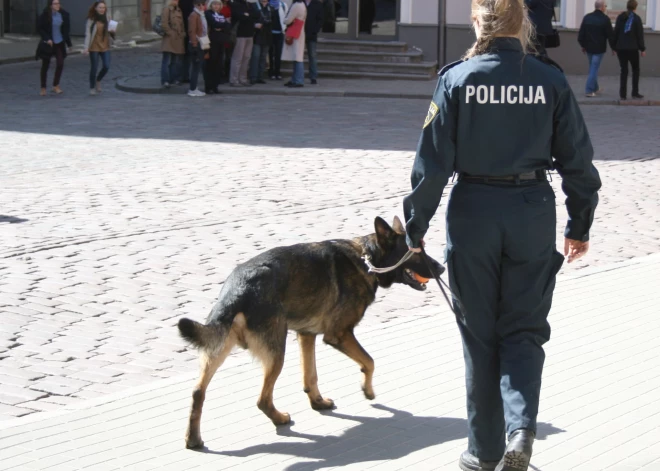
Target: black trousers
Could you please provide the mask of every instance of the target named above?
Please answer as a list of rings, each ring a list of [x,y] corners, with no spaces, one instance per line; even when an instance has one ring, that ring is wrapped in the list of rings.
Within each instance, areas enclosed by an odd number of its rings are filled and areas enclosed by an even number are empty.
[[[209,57],[206,61],[204,72],[205,89],[207,92],[216,88],[224,81],[225,53],[225,47],[223,42],[211,42],[211,47],[209,51]]]
[[[54,88],[59,85],[63,70],[66,44],[62,41],[61,43],[53,45],[53,54],[56,59],[56,66],[53,84]],[[41,88],[47,88],[47,75],[52,56],[42,60],[42,64],[40,76],[41,82]]]
[[[447,210],[447,262],[449,279],[453,292],[462,300],[464,319],[458,323],[463,342],[466,376],[469,451],[483,461],[498,461],[505,450],[505,436],[520,428],[536,431],[544,356],[543,344],[549,340],[551,331],[547,318],[551,307],[556,275],[565,259],[555,249],[556,227],[555,195],[549,183],[543,183],[513,186],[497,186],[459,181],[452,191]]]
[[[628,63],[630,63],[632,70],[632,96],[639,95],[640,62],[639,50],[618,50],[617,54],[620,65],[620,98],[627,98]]]
[[[284,33],[273,33],[273,42],[269,50],[269,61],[270,67],[268,73],[269,77],[274,77],[281,76],[281,58],[284,42]]]

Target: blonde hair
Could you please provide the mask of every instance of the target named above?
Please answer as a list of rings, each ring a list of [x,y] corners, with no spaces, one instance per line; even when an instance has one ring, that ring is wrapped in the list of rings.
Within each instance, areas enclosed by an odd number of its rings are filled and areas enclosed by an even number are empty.
[[[528,17],[523,0],[472,0],[472,14],[473,22],[479,22],[480,33],[476,41],[463,57],[464,60],[486,53],[491,44],[496,37],[515,37],[521,40],[524,53],[532,50],[532,38],[534,34],[534,28]]]

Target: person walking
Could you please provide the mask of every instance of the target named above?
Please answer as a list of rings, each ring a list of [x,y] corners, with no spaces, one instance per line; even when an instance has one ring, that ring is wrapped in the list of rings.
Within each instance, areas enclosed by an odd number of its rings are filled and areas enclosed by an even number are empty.
[[[285,84],[286,87],[299,88],[304,86],[304,59],[305,35],[304,24],[298,38],[292,40],[290,45],[286,43],[286,30],[285,33],[285,44],[283,48],[282,57],[282,61],[293,61],[293,75],[291,80]],[[296,20],[306,22],[307,10],[303,0],[294,0],[284,21],[288,28],[293,25]]]
[[[249,70],[250,84],[265,84],[264,75],[266,69],[269,51],[272,44],[272,35],[273,13],[268,0],[258,0],[255,4],[254,8],[258,17],[257,24],[261,26],[255,28],[255,32],[254,41]]]
[[[546,44],[546,38],[553,34],[553,26],[552,22],[554,15],[554,10],[556,6],[557,0],[524,0],[528,10],[529,19],[534,27],[536,33],[534,37],[534,47],[539,55],[547,55]]]
[[[284,33],[286,26],[284,23],[288,10],[287,4],[282,0],[269,0],[269,4],[272,12],[272,44],[269,50],[269,74],[270,80],[282,80],[281,69],[281,59],[284,42]]]
[[[305,22],[305,37],[308,56],[309,68],[309,76],[311,84],[316,85],[318,76],[318,63],[317,46],[318,34],[323,27],[324,21],[324,7],[320,0],[305,0],[307,8],[307,18]]]
[[[221,0],[209,0],[206,13],[205,12],[209,32],[210,46],[209,57],[206,61],[205,69],[205,88],[207,94],[212,93],[216,94],[220,93],[218,87],[223,82],[226,46],[230,38],[230,32],[231,26],[229,22],[221,12],[222,4]]]
[[[185,42],[186,34],[184,24],[183,13],[179,6],[179,0],[169,0],[169,2],[163,9],[161,16],[161,22],[164,34],[162,41],[161,84],[164,88],[169,88],[172,83],[180,84],[182,79],[181,73],[183,58],[185,51]]]
[[[563,252],[572,264],[589,251],[589,234],[598,200],[601,179],[592,162],[594,151],[578,103],[561,69],[547,57],[528,55],[532,29],[521,0],[472,0],[472,18],[477,40],[461,61],[448,65],[442,70],[421,134],[411,175],[412,193],[404,199],[407,241],[412,252],[420,252],[424,246],[423,240],[449,178],[456,172],[458,181],[451,192],[446,215],[447,234],[446,261],[464,352],[467,396],[468,448],[458,460],[461,470],[527,471],[536,433],[544,355],[543,345],[550,337],[549,317],[556,277],[565,259],[556,249],[556,218],[555,195],[546,177],[546,170],[555,168],[562,177],[568,215]]]
[[[205,38],[208,38],[208,26],[204,11],[205,0],[194,0],[194,10],[190,15],[188,21],[188,26],[189,48],[191,52],[191,65],[190,82],[188,96],[195,97],[201,97],[207,94],[198,89],[198,84],[199,74],[203,64],[205,52],[202,42]]]
[[[587,55],[589,63],[589,73],[586,84],[586,97],[595,97],[598,92],[602,91],[598,83],[598,74],[601,63],[607,49],[608,41],[614,52],[614,33],[610,18],[606,15],[607,7],[606,0],[596,0],[595,5],[595,11],[586,15],[581,24],[578,36],[578,41],[582,48],[582,52]]]
[[[40,57],[42,59],[41,74],[40,72],[41,85],[40,96],[46,96],[47,92],[47,74],[53,54],[56,59],[56,66],[52,91],[56,94],[64,93],[59,86],[64,66],[64,60],[67,55],[67,47],[72,47],[72,43],[70,37],[70,16],[65,10],[61,8],[60,0],[48,0],[47,5],[38,20],[38,29],[42,42],[47,44],[50,50],[41,52]]]
[[[102,92],[101,82],[109,70],[110,66],[110,38],[115,39],[115,31],[108,31],[108,26],[107,7],[104,1],[96,1],[89,10],[85,28],[85,36],[83,54],[90,56],[90,71],[89,75],[90,95],[94,96]],[[97,76],[99,59],[102,63],[102,67]]]
[[[243,86],[250,86],[247,75],[254,42],[255,27],[261,27],[261,24],[257,23],[258,18],[255,9],[245,0],[233,0],[231,4],[232,22],[236,28],[236,40],[232,56],[230,75],[230,85],[234,87]]]
[[[640,66],[640,50],[642,58],[646,56],[646,50],[644,38],[643,23],[641,19],[635,12],[639,3],[635,0],[629,0],[627,3],[627,11],[622,13],[617,17],[614,30],[614,46],[620,65],[620,86],[619,95],[622,100],[627,100],[627,94],[628,62],[632,69],[632,97],[636,99],[641,99],[644,97],[639,92]]]

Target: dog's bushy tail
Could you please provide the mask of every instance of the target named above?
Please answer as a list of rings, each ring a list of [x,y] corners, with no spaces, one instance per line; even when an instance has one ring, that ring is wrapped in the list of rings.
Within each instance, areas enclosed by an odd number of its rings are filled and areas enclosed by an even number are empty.
[[[178,327],[181,337],[199,349],[208,353],[217,352],[222,348],[229,333],[229,327],[221,323],[214,323],[205,325],[187,318],[181,318],[178,323]]]

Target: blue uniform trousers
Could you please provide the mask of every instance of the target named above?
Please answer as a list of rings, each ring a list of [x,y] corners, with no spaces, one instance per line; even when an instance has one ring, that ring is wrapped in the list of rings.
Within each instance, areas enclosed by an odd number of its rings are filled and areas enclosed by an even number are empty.
[[[465,318],[458,322],[463,341],[466,375],[469,451],[482,460],[498,461],[505,450],[505,436],[519,428],[536,429],[542,371],[545,357],[542,345],[550,339],[550,328],[547,318],[551,305],[556,275],[563,262],[563,256],[556,251],[556,214],[554,193],[548,182],[514,185],[481,184],[459,181],[452,191],[447,211],[447,261],[450,285],[463,304]]]

